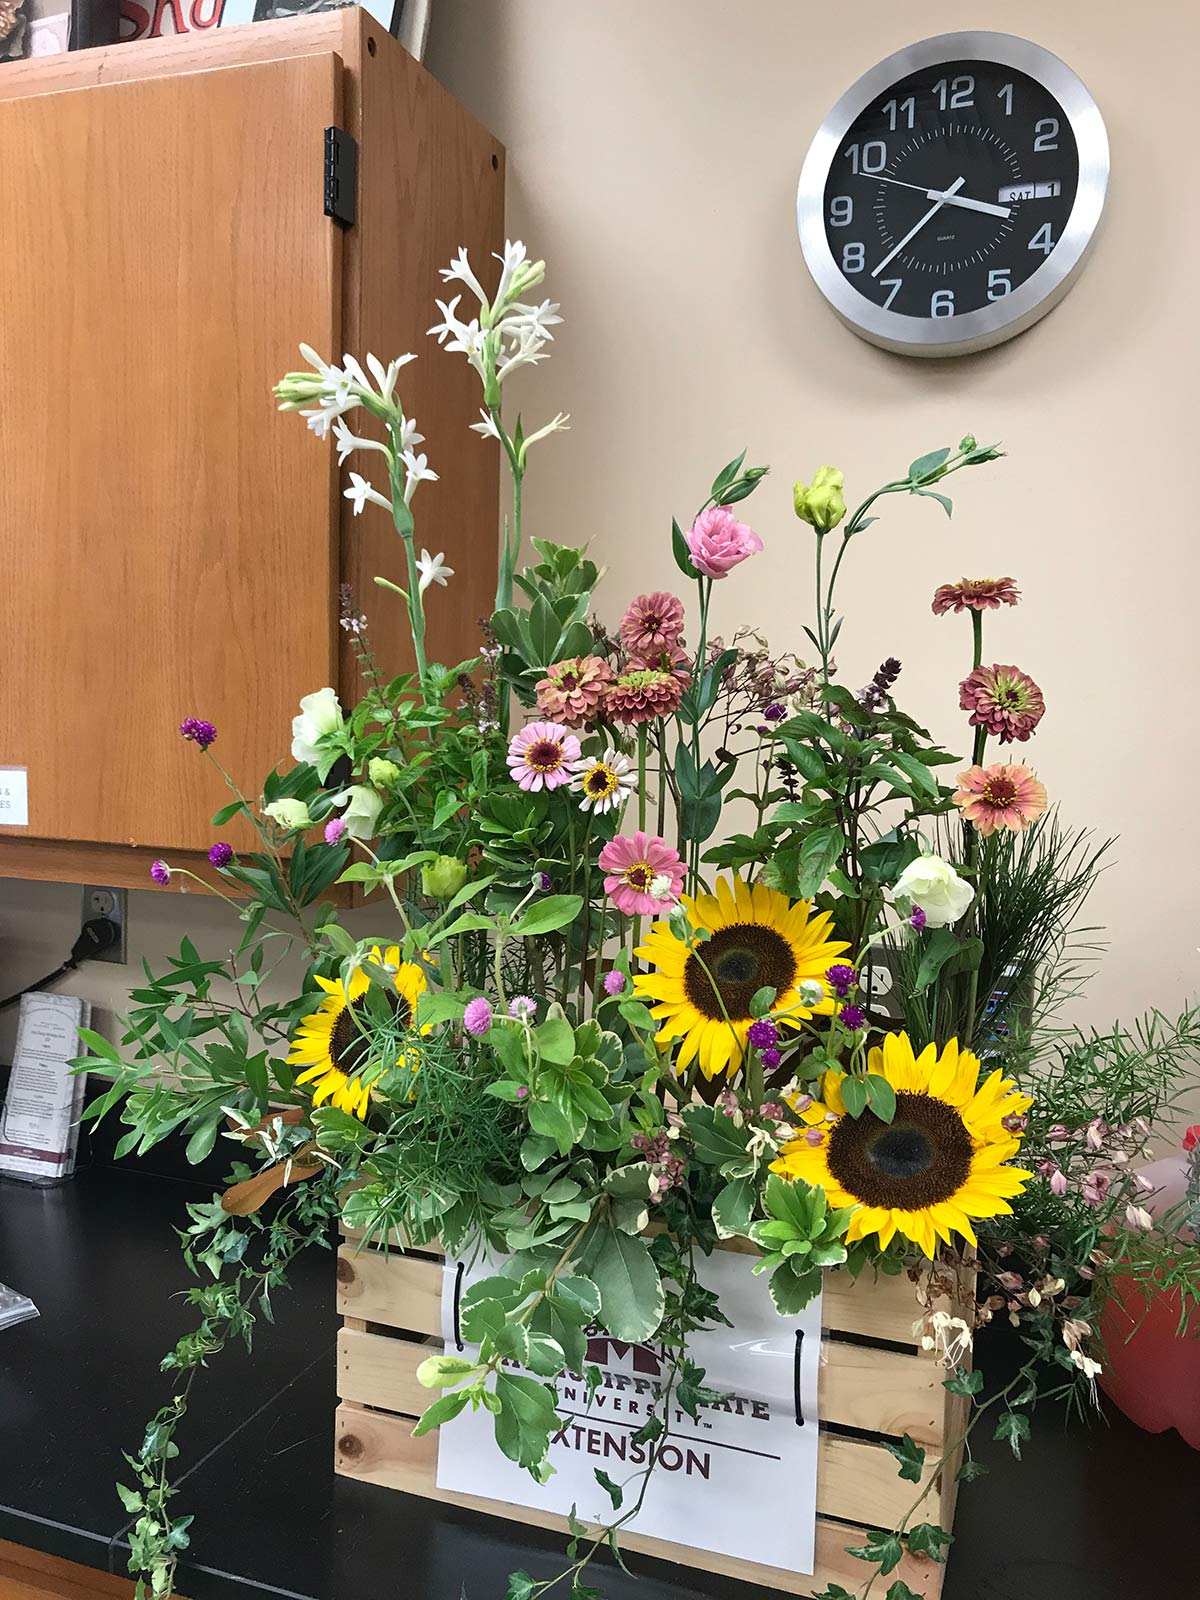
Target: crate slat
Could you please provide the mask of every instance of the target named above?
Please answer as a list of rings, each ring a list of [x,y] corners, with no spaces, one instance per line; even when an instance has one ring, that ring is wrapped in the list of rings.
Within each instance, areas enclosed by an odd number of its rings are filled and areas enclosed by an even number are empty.
[[[441,1262],[345,1244],[338,1253],[338,1310],[345,1315],[423,1334],[440,1334],[442,1267]],[[912,1328],[918,1312],[911,1283],[905,1276],[873,1278],[865,1275],[856,1282],[838,1271],[826,1275],[821,1318],[826,1331],[852,1333],[917,1348]]]
[[[436,1434],[413,1440],[410,1420],[342,1403],[337,1414],[337,1470],[342,1474],[418,1496],[455,1504],[508,1520],[556,1530],[565,1528],[562,1516],[439,1489],[436,1483]],[[851,1589],[861,1585],[866,1567],[845,1553],[845,1545],[861,1542],[863,1529],[818,1517],[814,1575],[801,1575],[703,1550],[685,1550],[669,1542],[636,1533],[622,1534],[623,1547],[695,1568],[762,1584],[783,1593],[806,1597],[835,1582]],[[888,1464],[878,1482],[895,1478],[894,1461],[876,1446],[852,1446],[846,1441],[829,1440],[836,1448],[832,1468],[822,1459],[822,1475],[840,1480],[842,1493],[852,1490],[856,1496],[875,1491],[874,1479],[860,1476],[867,1463],[841,1458],[849,1451],[884,1456]],[[903,1580],[928,1600],[939,1600],[944,1569],[939,1565],[907,1555],[887,1581]],[[913,1485],[903,1485],[905,1504],[911,1503]]]
[[[894,1352],[829,1341],[822,1348],[827,1358],[821,1367],[819,1383],[819,1415],[824,1422],[899,1437],[906,1432],[922,1446],[941,1446],[945,1411],[941,1371],[933,1362]],[[440,1339],[432,1345],[344,1327],[338,1339],[338,1394],[341,1398],[416,1418],[435,1397],[417,1383],[416,1368],[434,1350],[440,1353]]]

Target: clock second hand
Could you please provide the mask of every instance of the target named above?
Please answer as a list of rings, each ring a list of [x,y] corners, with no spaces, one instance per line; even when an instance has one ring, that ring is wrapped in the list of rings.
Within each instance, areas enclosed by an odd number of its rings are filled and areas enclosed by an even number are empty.
[[[947,204],[1004,218],[1011,216],[1011,208],[973,199],[969,197],[910,183],[885,176],[881,174],[874,174],[875,181],[903,187],[925,194],[928,199],[936,199],[945,197]]]
[[[956,193],[966,181],[961,175],[943,191],[937,191],[937,198],[934,204],[880,262],[872,271],[871,276],[876,279],[881,272]]]

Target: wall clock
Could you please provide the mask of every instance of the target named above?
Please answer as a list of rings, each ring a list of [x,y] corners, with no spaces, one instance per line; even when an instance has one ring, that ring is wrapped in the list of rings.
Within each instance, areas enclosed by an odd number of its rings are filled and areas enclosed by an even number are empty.
[[[803,166],[797,196],[797,222],[804,258],[817,285],[843,321],[868,341],[890,350],[922,356],[948,356],[983,349],[1016,335],[1046,313],[1065,293],[1089,251],[1103,209],[1109,169],[1108,141],[1101,113],[1080,78],[1050,51],[1015,37],[988,31],[945,34],[898,51],[864,74],[838,101],[817,132]]]

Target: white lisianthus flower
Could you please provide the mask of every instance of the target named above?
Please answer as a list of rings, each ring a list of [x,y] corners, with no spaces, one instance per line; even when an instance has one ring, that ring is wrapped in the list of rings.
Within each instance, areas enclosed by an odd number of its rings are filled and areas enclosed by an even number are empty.
[[[264,807],[263,814],[287,830],[304,831],[313,825],[307,806],[300,799],[284,798],[271,803]]]
[[[897,898],[905,898],[924,911],[927,926],[934,928],[948,926],[963,916],[975,898],[975,890],[960,877],[952,866],[936,855],[928,854],[919,857],[905,869],[892,891]]]
[[[300,714],[293,719],[291,753],[295,761],[318,765],[322,754],[317,742],[324,736],[341,729],[344,724],[344,716],[335,690],[329,686],[301,698]]]
[[[357,517],[362,511],[364,506],[368,501],[391,511],[391,501],[378,492],[368,481],[356,472],[350,472],[351,486],[343,492],[343,497],[353,502],[353,514]]]
[[[378,819],[384,803],[382,796],[369,786],[358,784],[349,787],[335,798],[335,805],[346,804],[347,808],[340,816],[345,825],[345,833],[351,838],[366,842],[375,836]]]
[[[435,556],[431,556],[428,550],[423,548],[420,555],[416,560],[416,565],[420,574],[419,591],[422,595],[432,582],[447,587],[447,578],[454,575],[454,570],[444,563],[444,552],[440,552]]]

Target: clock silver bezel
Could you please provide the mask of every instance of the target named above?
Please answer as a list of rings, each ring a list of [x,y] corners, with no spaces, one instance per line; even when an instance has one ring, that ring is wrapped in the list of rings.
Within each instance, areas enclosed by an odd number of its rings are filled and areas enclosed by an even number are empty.
[[[797,191],[797,227],[804,258],[815,283],[843,321],[869,342],[893,352],[935,357],[957,355],[985,349],[1015,336],[1046,314],[1066,292],[1092,246],[1105,201],[1109,171],[1109,142],[1100,110],[1078,75],[1050,50],[1017,37],[983,30],[933,36],[893,53],[860,77],[832,108],[815,135],[804,162]],[[829,248],[824,219],[824,194],[829,171],[847,131],[865,108],[887,88],[914,71],[955,60],[979,60],[1012,67],[1026,73],[1054,95],[1074,133],[1079,157],[1078,190],[1065,230],[1050,255],[1023,284],[1001,300],[952,318],[912,317],[884,309],[860,294],[841,273]]]

